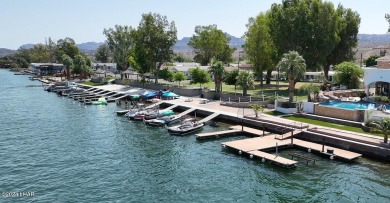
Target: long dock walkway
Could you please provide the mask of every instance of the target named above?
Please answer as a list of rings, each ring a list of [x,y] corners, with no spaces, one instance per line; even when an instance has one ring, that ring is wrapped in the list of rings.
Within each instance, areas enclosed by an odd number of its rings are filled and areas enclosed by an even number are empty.
[[[259,130],[252,128],[244,126],[236,125],[237,126],[233,126],[229,127],[229,130],[221,131],[206,133],[201,133],[195,134],[197,139],[202,140],[207,139],[211,139],[227,137],[238,136],[242,135],[245,133],[256,137],[260,136],[264,136],[266,135],[266,131],[262,130]],[[211,116],[215,114],[210,115]]]
[[[219,116],[220,114],[221,113],[216,113],[218,112],[214,113],[206,117],[199,121],[199,122],[203,122],[204,123],[209,121]]]
[[[196,108],[191,108],[187,110],[177,115],[180,117],[188,114],[196,110]]]

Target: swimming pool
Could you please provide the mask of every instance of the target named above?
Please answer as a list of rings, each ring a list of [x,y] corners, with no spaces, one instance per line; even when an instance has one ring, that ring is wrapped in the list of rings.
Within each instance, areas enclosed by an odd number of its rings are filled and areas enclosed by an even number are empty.
[[[378,104],[367,102],[356,102],[338,101],[328,101],[330,102],[322,103],[319,105],[326,106],[335,107],[345,109],[351,109],[349,110],[358,109],[376,109],[378,106]],[[390,105],[386,105],[386,109],[390,109]]]

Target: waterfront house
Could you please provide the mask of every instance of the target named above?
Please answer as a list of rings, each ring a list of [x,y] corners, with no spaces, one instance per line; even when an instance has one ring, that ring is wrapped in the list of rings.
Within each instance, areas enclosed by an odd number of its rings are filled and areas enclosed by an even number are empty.
[[[188,79],[192,79],[191,78],[189,71],[190,69],[194,68],[199,67],[204,70],[207,71],[208,71],[209,66],[201,66],[197,63],[179,63],[170,69],[174,72],[182,72],[186,75]]]
[[[28,68],[28,70],[32,72],[33,74],[42,76],[47,75],[62,74],[65,68],[66,67],[62,64],[52,63],[31,63]]]
[[[377,59],[377,64],[376,66],[364,68],[364,86],[368,95],[373,95],[373,94],[381,96],[390,96],[390,56],[388,55]]]
[[[97,71],[100,70],[102,72],[103,71],[107,73],[111,72],[112,73],[116,73],[117,69],[116,67],[116,63],[93,63],[91,64],[92,68],[93,71]]]

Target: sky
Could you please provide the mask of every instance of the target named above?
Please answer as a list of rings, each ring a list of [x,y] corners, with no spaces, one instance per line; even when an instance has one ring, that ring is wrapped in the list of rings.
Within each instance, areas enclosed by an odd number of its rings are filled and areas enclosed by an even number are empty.
[[[55,41],[67,37],[73,38],[77,43],[92,42],[102,42],[106,40],[102,30],[119,25],[129,25],[136,28],[141,20],[141,14],[152,12],[167,16],[169,21],[174,21],[178,32],[178,39],[193,36],[195,26],[216,24],[221,30],[239,38],[245,33],[248,19],[270,9],[273,3],[281,3],[283,0],[2,0],[0,16],[0,48],[17,49],[22,45],[30,43],[34,44],[45,43],[45,39],[50,37]],[[361,20],[359,34],[385,34],[389,25],[384,17],[386,13],[390,13],[389,0],[326,0],[333,2],[336,7],[340,3],[346,8],[350,8],[360,14]]]

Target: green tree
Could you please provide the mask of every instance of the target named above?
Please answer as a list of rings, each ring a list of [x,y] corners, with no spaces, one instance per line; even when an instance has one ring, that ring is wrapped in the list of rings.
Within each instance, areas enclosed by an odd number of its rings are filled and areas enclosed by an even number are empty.
[[[107,44],[103,44],[99,46],[96,51],[95,56],[95,60],[102,63],[108,63],[110,58],[110,50]]]
[[[87,73],[91,73],[92,71],[92,69],[87,65],[87,61],[85,57],[83,55],[79,54],[80,55],[76,55],[73,61],[73,65],[72,72],[76,74],[79,74],[81,78],[85,78]]]
[[[174,72],[173,75],[173,80],[179,82],[179,88],[180,86],[180,82],[187,79],[186,75],[182,72],[178,71],[179,72]]]
[[[57,48],[55,49],[55,53],[57,61],[61,61],[61,58],[64,53],[73,59],[75,59],[76,55],[80,54],[80,51],[76,45],[75,41],[71,38],[67,37],[64,39],[59,39],[57,42]]]
[[[388,135],[390,131],[390,118],[383,118],[383,119],[378,121],[374,121],[370,123],[371,127],[380,131],[384,136],[384,143],[388,143]]]
[[[316,98],[316,94],[318,94],[320,90],[319,86],[313,83],[310,83],[302,85],[300,89],[302,90],[300,91],[306,92],[308,95],[308,102],[311,102],[313,100],[311,96],[311,94],[314,94],[314,99]]]
[[[66,76],[68,80],[70,80],[70,76],[71,76],[70,72],[70,68],[73,67],[73,59],[68,56],[69,55],[63,54],[61,58],[61,63],[63,63],[66,67]]]
[[[133,37],[132,32],[134,32],[133,28],[130,26],[125,26],[115,25],[115,28],[104,29],[103,33],[106,37],[107,38],[106,42],[111,52],[113,59],[113,61],[117,63],[117,69],[121,72],[127,70],[129,66],[129,58],[130,54],[133,44]],[[121,76],[122,78],[122,73]]]
[[[388,22],[389,23],[389,27],[387,32],[390,32],[390,14],[385,14],[385,18]]]
[[[260,78],[260,85],[263,86],[263,71],[273,68],[274,64],[274,45],[271,36],[269,32],[268,19],[267,14],[261,13],[255,18],[250,18],[246,28],[248,29],[245,35],[245,42],[244,49],[247,56],[251,64],[253,64],[253,70],[256,75]]]
[[[176,42],[177,38],[177,30],[173,21],[169,22],[166,17],[159,14],[147,13],[149,14],[143,14],[141,21],[136,32],[135,42],[133,51],[135,52],[134,62],[138,64],[137,68],[138,67],[147,71],[152,69],[152,72],[155,76],[155,82],[157,85],[158,79],[158,72],[163,64],[170,61],[173,53],[173,46]]]
[[[158,73],[159,77],[160,78],[161,78],[168,81],[172,79],[174,74],[173,71],[169,70],[171,69],[165,68],[161,70],[160,69]]]
[[[209,68],[209,73],[212,74],[215,84],[215,91],[217,92],[221,92],[222,90],[222,86],[223,78],[225,71],[224,64],[220,61],[215,61]]]
[[[190,39],[188,45],[194,49],[195,55],[194,60],[202,65],[208,65],[213,58],[217,60],[223,61],[231,58],[231,55],[233,52],[235,50],[227,46],[229,41],[230,41],[230,37],[227,37],[222,31],[217,28],[217,25],[211,25],[207,26],[195,26],[195,33]]]
[[[174,53],[173,56],[172,60],[174,61],[172,62],[180,62],[178,63],[187,62],[192,62],[192,59],[188,57],[183,55],[184,54],[178,53]]]
[[[231,71],[225,71],[224,82],[228,85],[234,85],[235,87],[235,91],[236,93],[237,79],[237,78],[239,74],[239,70],[235,70]]]
[[[337,22],[338,30],[338,36],[340,39],[330,54],[326,58],[326,62],[323,67],[324,75],[328,79],[328,73],[331,65],[335,65],[343,62],[344,61],[350,61],[354,60],[356,49],[358,42],[357,33],[358,35],[360,22],[360,17],[358,13],[353,11],[350,9],[346,9],[341,5],[339,5],[336,12],[338,18]]]
[[[243,96],[247,96],[247,91],[248,89],[253,87],[254,79],[253,81],[253,76],[247,71],[240,71],[238,76],[237,79],[237,85],[239,85],[243,90]]]
[[[192,79],[191,83],[195,84],[199,83],[201,88],[201,85],[210,81],[210,76],[208,72],[204,70],[199,67],[194,67],[196,68],[191,68],[189,71],[191,79]]]
[[[365,71],[356,64],[352,62],[343,62],[343,63],[336,65],[335,69],[334,80],[338,83],[346,86],[350,89],[352,89],[359,88],[360,82],[360,80],[363,76],[364,72]]]
[[[290,52],[284,54],[282,59],[279,62],[277,66],[281,71],[285,73],[288,78],[289,82],[289,102],[293,101],[294,92],[295,88],[295,81],[303,77],[306,71],[306,65],[305,61],[302,56],[299,55],[297,51],[288,51]]]
[[[291,50],[295,50],[302,54],[310,70],[318,70],[325,62],[326,58],[334,49],[340,39],[337,33],[337,16],[335,12],[334,5],[330,2],[319,0],[283,0],[281,4],[274,3],[271,7],[269,16],[270,18],[270,32],[279,56]]]
[[[374,66],[377,65],[376,59],[380,57],[377,55],[372,55],[366,59],[365,62],[365,66],[368,67]]]

